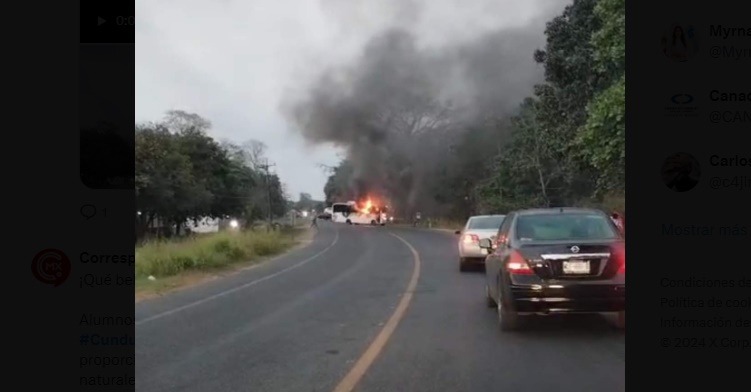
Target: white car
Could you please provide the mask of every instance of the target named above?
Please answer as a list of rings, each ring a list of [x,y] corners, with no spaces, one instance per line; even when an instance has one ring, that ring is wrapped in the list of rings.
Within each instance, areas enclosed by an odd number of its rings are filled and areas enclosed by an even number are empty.
[[[487,250],[480,247],[480,241],[484,238],[488,238],[494,241],[495,237],[499,230],[501,225],[505,219],[505,215],[482,215],[470,217],[462,230],[456,232],[460,237],[458,247],[460,259],[459,263],[460,267],[460,271],[464,272],[472,265],[484,266],[485,258],[487,255]]]

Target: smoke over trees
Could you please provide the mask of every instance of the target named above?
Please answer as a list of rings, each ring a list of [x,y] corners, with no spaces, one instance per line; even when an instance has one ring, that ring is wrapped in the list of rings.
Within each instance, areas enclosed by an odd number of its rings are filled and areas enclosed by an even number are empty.
[[[600,129],[604,123],[618,128],[621,123],[610,121],[620,90],[611,88],[613,80],[606,77],[624,58],[613,59],[611,42],[620,40],[618,16],[623,14],[623,0],[576,0],[558,17],[549,22],[544,34],[542,21],[525,28],[507,29],[485,34],[473,40],[437,47],[425,47],[409,29],[393,28],[374,36],[365,46],[360,57],[350,65],[325,71],[304,96],[290,97],[285,106],[286,113],[309,142],[334,144],[346,150],[346,159],[333,171],[325,188],[327,202],[356,199],[367,194],[387,199],[398,214],[407,215],[419,211],[433,216],[462,217],[472,213],[538,205],[569,204],[597,196],[597,191],[622,192],[618,153],[596,150],[623,142],[623,133]],[[597,35],[603,25],[610,30]],[[610,138],[604,147],[603,134]],[[592,99],[599,100],[589,109]]]

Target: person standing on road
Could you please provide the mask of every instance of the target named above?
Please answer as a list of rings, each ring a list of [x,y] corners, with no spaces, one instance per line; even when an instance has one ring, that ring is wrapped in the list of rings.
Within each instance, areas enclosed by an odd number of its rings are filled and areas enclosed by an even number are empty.
[[[317,229],[318,229],[317,222],[317,215],[313,215],[313,217],[310,228],[315,227]]]
[[[611,218],[617,227],[621,232],[621,233],[625,233],[624,228],[624,224],[622,216],[617,212],[613,211],[611,215]]]

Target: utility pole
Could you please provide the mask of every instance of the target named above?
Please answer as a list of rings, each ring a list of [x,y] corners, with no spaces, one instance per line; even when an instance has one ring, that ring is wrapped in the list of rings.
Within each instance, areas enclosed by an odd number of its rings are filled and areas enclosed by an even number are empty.
[[[269,168],[275,166],[275,165],[268,163],[268,159],[266,159],[264,164],[259,166],[265,172],[267,193],[268,203],[268,226],[267,230],[270,231],[272,226],[273,219],[272,204],[272,198],[271,179],[270,175]]]

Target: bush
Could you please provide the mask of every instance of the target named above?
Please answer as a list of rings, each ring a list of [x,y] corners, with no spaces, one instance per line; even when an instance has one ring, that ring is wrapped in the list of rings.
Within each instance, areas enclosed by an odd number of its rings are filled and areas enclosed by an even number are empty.
[[[201,235],[181,240],[148,242],[136,248],[136,277],[140,278],[152,275],[161,278],[176,275],[189,270],[209,270],[227,266],[234,263],[248,261],[282,252],[294,243],[294,233],[276,231],[268,232],[255,232],[249,231],[237,232],[227,231],[215,234]]]

